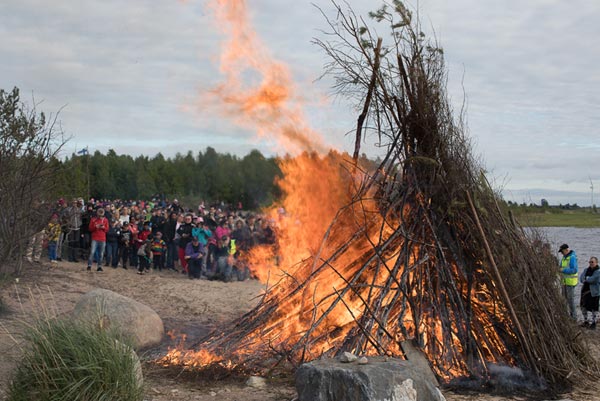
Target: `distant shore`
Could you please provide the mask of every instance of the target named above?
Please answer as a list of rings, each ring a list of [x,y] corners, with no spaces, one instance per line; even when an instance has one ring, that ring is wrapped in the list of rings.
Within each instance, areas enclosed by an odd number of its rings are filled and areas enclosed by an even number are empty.
[[[570,227],[587,228],[600,227],[600,213],[595,212],[588,208],[582,208],[574,210],[559,210],[555,209],[543,210],[522,210],[510,208],[517,220],[522,226],[537,227]]]

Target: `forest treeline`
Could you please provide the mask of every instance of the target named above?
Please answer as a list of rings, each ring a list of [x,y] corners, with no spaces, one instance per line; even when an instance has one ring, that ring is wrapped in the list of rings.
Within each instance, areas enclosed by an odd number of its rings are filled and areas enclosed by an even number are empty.
[[[92,154],[78,155],[74,154],[60,162],[62,171],[58,176],[59,186],[67,197],[89,196],[96,198],[119,199],[149,199],[157,195],[233,203],[241,202],[245,208],[255,208],[272,202],[278,195],[278,189],[275,184],[275,177],[282,175],[275,158],[268,158],[256,149],[243,157],[227,154],[219,154],[211,147],[207,147],[205,151],[196,153],[189,151],[184,155],[178,153],[174,158],[166,158],[160,153],[153,157],[141,155],[134,158],[129,155],[119,155],[112,149],[105,154],[97,151]]]

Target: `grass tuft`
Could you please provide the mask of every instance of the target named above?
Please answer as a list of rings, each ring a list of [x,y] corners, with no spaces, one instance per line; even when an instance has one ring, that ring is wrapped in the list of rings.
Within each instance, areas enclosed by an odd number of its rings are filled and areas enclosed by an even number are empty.
[[[42,319],[37,323],[28,327],[25,334],[28,346],[25,348],[23,358],[16,370],[9,392],[9,401],[37,400],[42,401],[107,401],[111,400],[132,401],[142,400],[143,394],[141,368],[137,357],[130,347],[114,332],[96,329],[89,325],[68,320]]]

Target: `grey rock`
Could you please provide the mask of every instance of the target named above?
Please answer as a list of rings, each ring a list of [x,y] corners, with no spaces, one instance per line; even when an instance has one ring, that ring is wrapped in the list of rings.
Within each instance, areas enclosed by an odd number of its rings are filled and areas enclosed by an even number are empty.
[[[160,344],[164,333],[164,325],[157,313],[149,307],[132,299],[111,291],[103,289],[95,289],[82,296],[75,306],[73,313],[74,318],[91,323],[101,328],[115,328],[129,338],[133,346],[137,350]]]
[[[336,401],[340,400],[351,401],[445,401],[444,397],[434,384],[427,380],[420,368],[414,368],[410,361],[381,357],[370,357],[368,365],[342,363],[334,358],[317,360],[301,365],[296,372],[296,386],[299,401]]]
[[[367,358],[363,356],[364,357],[360,357],[357,361],[358,364],[361,365],[365,365],[369,363],[367,362],[369,362]]]
[[[350,363],[355,361],[359,358],[357,356],[352,353],[348,352],[343,352],[339,357],[339,361],[343,363]]]
[[[407,379],[399,385],[394,386],[392,390],[392,395],[391,400],[413,401],[417,401],[417,392],[415,388],[414,389],[414,384],[412,379]]]
[[[246,382],[246,385],[250,387],[257,388],[262,388],[266,387],[267,383],[265,379],[261,377],[255,376],[250,376]]]
[[[425,380],[432,383],[434,386],[439,387],[439,384],[435,375],[431,369],[427,358],[423,352],[418,348],[414,345],[412,341],[404,341],[400,344],[405,354],[407,360],[410,361],[412,367],[423,375]]]

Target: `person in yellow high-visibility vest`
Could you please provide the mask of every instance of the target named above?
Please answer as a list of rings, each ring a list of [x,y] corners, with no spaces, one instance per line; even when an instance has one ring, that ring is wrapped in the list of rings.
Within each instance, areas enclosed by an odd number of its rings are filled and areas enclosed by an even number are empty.
[[[563,255],[562,259],[560,262],[560,270],[562,277],[561,281],[562,287],[562,292],[567,302],[569,315],[575,320],[577,320],[577,316],[575,298],[575,289],[578,284],[578,265],[576,255],[574,251],[569,249],[568,244],[562,244],[560,247],[558,252]]]

